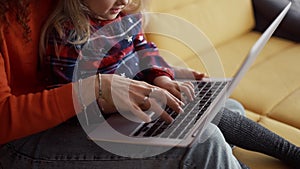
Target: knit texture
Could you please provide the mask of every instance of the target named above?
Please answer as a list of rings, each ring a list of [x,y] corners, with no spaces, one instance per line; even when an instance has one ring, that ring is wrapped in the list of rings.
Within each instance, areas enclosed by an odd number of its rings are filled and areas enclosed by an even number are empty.
[[[225,108],[222,115],[218,126],[224,135],[225,138],[228,143],[235,145],[241,148],[258,152],[274,157],[286,163],[292,167],[296,168],[300,166],[300,148],[274,133],[255,122],[237,113],[232,112]]]

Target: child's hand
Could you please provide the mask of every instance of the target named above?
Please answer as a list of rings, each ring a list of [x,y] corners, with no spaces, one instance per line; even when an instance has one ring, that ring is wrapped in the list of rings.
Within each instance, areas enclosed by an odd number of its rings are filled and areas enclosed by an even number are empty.
[[[204,78],[209,77],[204,73],[202,73],[192,69],[188,68],[177,67],[173,67],[173,69],[175,73],[175,79],[185,79],[196,80],[200,80]]]
[[[193,100],[195,96],[194,89],[194,85],[190,82],[181,82],[175,81],[166,76],[159,76],[154,79],[154,84],[160,87],[165,89],[175,96],[176,97],[186,103],[187,101],[191,101]]]
[[[186,103],[187,99],[191,101],[192,100],[194,99],[194,87],[192,83],[188,82],[180,82],[171,80],[169,77],[163,76],[159,76],[161,77],[157,77],[154,81],[154,84],[169,91],[172,94]],[[196,80],[200,80],[209,77],[204,73],[202,73],[192,69],[188,68],[177,67],[173,67],[173,68],[175,75],[175,79]]]

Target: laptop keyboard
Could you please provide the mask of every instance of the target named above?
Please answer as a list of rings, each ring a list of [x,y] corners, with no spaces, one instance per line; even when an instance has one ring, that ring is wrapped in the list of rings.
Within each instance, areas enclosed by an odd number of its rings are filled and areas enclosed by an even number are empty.
[[[198,121],[201,116],[208,108],[213,101],[226,85],[229,81],[219,81],[207,82],[201,81],[199,82],[193,82],[195,87],[195,99],[187,104],[183,107],[184,113],[178,114],[168,107],[164,110],[168,113],[173,117],[174,121],[170,124],[165,123],[165,121],[161,119],[157,119],[149,123],[144,123],[142,127],[137,130],[132,136],[139,137],[155,137],[166,138],[179,139],[183,139],[186,135],[192,128],[197,121]]]

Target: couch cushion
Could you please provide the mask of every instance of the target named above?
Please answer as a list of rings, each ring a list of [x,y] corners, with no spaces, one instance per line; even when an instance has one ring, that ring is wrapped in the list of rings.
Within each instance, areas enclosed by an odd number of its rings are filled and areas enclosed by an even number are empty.
[[[150,11],[156,12],[160,12],[172,14],[186,19],[191,22],[205,33],[213,43],[215,45],[225,42],[233,38],[245,33],[254,28],[254,17],[252,7],[251,0],[220,0],[216,1],[208,0],[152,0],[150,6]]]
[[[268,115],[271,118],[285,123],[298,128],[299,130],[300,128],[300,105],[300,90],[298,87],[296,90],[289,95],[286,96],[286,98],[282,99],[280,103],[279,103],[272,109]],[[296,138],[300,138],[300,134],[298,137],[294,137]]]
[[[234,149],[234,153],[238,158],[241,161],[252,169],[290,169],[290,168],[280,161],[272,157],[259,153],[239,148],[235,148],[237,149]]]
[[[255,32],[249,32],[247,33],[242,35],[236,38],[229,41],[225,44],[220,45],[216,47],[217,50],[222,61],[226,74],[227,77],[231,77],[237,70],[250,49],[257,40],[261,35],[261,33]],[[272,37],[267,43],[255,61],[252,67],[261,63],[273,57],[273,55],[279,53],[284,50],[290,48],[290,47],[295,44],[291,42],[290,41],[279,38]]]
[[[265,61],[255,65],[248,71],[246,75],[242,80],[235,92],[234,96],[244,103],[245,106],[251,110],[260,114],[267,115],[271,115],[274,108],[279,106],[283,101],[291,96],[300,86],[300,80],[298,77],[300,73],[300,69],[298,67],[299,61],[300,45],[295,45],[287,49],[274,55]],[[294,117],[298,112],[290,112]],[[283,113],[289,113],[284,111]],[[293,106],[292,104],[289,106]]]

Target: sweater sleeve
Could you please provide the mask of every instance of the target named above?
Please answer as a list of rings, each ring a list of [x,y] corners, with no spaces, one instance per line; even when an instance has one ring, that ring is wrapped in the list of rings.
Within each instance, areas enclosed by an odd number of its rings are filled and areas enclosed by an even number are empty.
[[[36,93],[30,93],[23,95],[16,96],[11,93],[11,89],[8,82],[5,66],[4,59],[0,53],[0,120],[0,144],[3,144],[12,140],[16,139],[45,130],[49,128],[57,125],[71,117],[75,115],[75,111],[72,96],[72,84],[67,84],[61,87],[50,90],[46,90]]]
[[[159,76],[167,76],[171,78],[172,79],[174,79],[174,72],[171,66],[165,61],[163,57],[160,56],[159,51],[156,45],[152,42],[148,42],[145,37],[144,34],[141,33],[137,35],[135,41],[134,39],[135,47],[135,48],[138,53],[140,61],[140,64],[144,80],[150,83],[153,83],[154,79]]]

